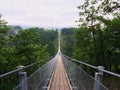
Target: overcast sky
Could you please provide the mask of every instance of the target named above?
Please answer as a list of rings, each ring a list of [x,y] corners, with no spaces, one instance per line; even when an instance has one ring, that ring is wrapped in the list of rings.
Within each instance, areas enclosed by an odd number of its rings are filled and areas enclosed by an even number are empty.
[[[82,4],[84,0],[0,0],[0,14],[4,15],[1,17],[3,18],[9,23],[7,24],[14,25],[23,25],[28,26],[28,25],[32,26],[45,27],[70,27],[77,26],[77,23],[75,23],[75,20],[78,20],[78,15],[79,11],[76,7]]]

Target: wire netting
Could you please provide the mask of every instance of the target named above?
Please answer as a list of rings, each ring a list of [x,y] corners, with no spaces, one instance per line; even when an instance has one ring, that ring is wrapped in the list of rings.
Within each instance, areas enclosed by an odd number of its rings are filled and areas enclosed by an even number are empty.
[[[57,59],[57,54],[56,56],[44,65],[38,69],[31,75],[25,80],[15,87],[13,90],[21,90],[21,87],[24,87],[24,90],[47,90],[47,87],[49,83],[53,70]]]
[[[77,66],[73,63],[67,58],[63,55],[62,54],[62,58],[67,74],[69,79],[72,87],[73,87],[73,90],[96,90],[96,89],[95,89],[94,83],[98,83],[96,84],[100,86],[99,89],[97,89],[98,90],[109,90],[101,83],[96,81],[93,77],[88,74],[81,68]]]

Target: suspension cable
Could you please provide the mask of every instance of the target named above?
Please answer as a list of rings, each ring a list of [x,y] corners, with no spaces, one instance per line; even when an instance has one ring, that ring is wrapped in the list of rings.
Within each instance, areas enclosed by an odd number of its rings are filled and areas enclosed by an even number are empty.
[[[83,62],[69,57],[69,56],[64,55],[64,56],[72,61],[75,61],[87,66],[88,66],[94,69],[97,69],[97,67]]]
[[[101,69],[98,68],[98,67],[88,64],[78,60],[71,58],[68,56],[64,55],[64,56],[72,61],[74,61],[82,64],[86,66],[90,67],[94,69],[98,69],[97,70],[99,69],[99,70],[104,72],[105,73],[115,76],[120,78],[120,74],[115,73],[107,70]]]
[[[39,61],[28,65],[21,68],[17,69],[11,71],[0,75],[0,79],[1,78],[14,73],[19,71],[20,70],[28,68],[41,62],[42,61]]]

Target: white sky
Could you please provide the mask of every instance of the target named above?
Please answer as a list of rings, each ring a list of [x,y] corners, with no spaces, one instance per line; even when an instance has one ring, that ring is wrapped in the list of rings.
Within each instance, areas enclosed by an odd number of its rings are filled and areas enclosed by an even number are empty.
[[[14,25],[27,25],[43,27],[68,27],[77,26],[77,23],[75,23],[75,20],[78,20],[79,14],[78,15],[79,11],[76,7],[82,4],[84,0],[0,0],[0,14],[4,15],[1,17],[3,18],[9,23],[7,24]]]

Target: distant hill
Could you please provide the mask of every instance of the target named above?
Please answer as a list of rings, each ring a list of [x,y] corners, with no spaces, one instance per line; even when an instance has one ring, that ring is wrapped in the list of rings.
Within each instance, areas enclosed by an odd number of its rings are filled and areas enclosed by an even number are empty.
[[[17,34],[19,30],[22,30],[22,27],[20,26],[10,26],[10,29],[9,33],[12,34]]]

